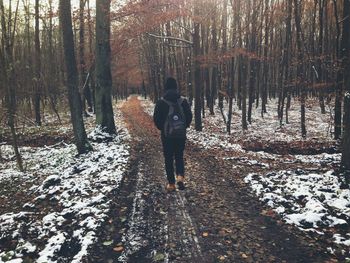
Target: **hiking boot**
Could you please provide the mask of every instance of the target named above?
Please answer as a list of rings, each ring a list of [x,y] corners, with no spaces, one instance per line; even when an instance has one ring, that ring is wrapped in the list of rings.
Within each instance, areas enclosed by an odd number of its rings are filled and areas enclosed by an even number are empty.
[[[177,175],[176,181],[177,179],[177,183],[179,190],[183,190],[185,189],[184,180],[184,176],[179,175],[178,177]]]
[[[172,192],[176,190],[176,188],[175,184],[172,184],[168,183],[166,187],[166,189],[168,192]]]

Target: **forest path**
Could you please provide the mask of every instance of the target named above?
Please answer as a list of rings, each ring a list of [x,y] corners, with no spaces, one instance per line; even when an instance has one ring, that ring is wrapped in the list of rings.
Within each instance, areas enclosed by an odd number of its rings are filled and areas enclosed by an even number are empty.
[[[242,174],[251,171],[251,167],[240,164],[241,169],[232,169],[232,162],[219,162],[215,152],[202,149],[190,143],[187,144],[185,157],[186,161],[186,174],[188,182],[186,190],[173,193],[166,193],[165,188],[166,180],[159,132],[155,128],[151,117],[145,113],[137,97],[131,97],[121,109],[132,137],[132,145],[130,170],[125,177],[120,190],[114,198],[109,224],[101,232],[101,237],[114,240],[115,251],[100,244],[92,255],[91,262],[229,262],[323,262],[328,258],[319,248],[297,233],[295,228],[280,224],[270,217],[261,215],[261,205],[247,190],[238,178],[242,178]]]

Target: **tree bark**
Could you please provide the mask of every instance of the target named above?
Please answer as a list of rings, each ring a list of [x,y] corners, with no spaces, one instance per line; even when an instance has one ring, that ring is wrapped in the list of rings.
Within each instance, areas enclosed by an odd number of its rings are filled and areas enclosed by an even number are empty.
[[[304,84],[304,80],[302,68],[303,58],[302,32],[301,29],[301,5],[302,0],[298,1],[299,0],[294,0],[295,16],[295,20],[297,39],[297,78],[296,82],[297,82],[296,86],[300,89],[300,93],[301,115],[301,129],[302,137],[305,138],[306,136],[305,113],[305,108],[306,94]]]
[[[41,100],[41,82],[42,84],[41,75],[41,57],[39,31],[39,0],[36,0],[35,3],[35,74],[36,76],[34,86],[34,103],[35,115],[36,123],[39,127],[41,124],[40,104]]]
[[[324,77],[322,63],[322,58],[324,54],[324,22],[324,12],[326,1],[327,0],[319,0],[319,38],[318,49],[319,53],[318,66],[319,71],[318,72],[318,80],[321,84],[324,80]],[[324,114],[326,113],[324,99],[324,92],[320,89],[319,96],[319,102],[321,110],[321,113]]]
[[[209,106],[210,114],[213,115],[215,114],[214,111],[215,100],[217,95],[217,82],[218,68],[216,64],[212,66],[211,75],[211,84],[210,91],[211,89],[210,98],[210,104]],[[214,2],[214,7],[211,19],[212,19],[212,27],[211,31],[212,39],[212,51],[216,54],[218,50],[217,35],[217,11],[216,2]]]
[[[8,24],[6,23],[5,16],[5,11],[3,3],[3,0],[0,0],[0,15],[2,34],[1,48],[2,52],[0,52],[0,74],[3,84],[5,88],[5,103],[7,110],[7,116],[8,124],[10,128],[12,139],[12,144],[15,154],[17,165],[20,171],[22,172],[24,171],[22,158],[19,150],[15,125],[16,101],[16,80],[15,71],[13,63],[13,36],[11,36],[10,26],[12,21],[10,19]],[[18,0],[15,18],[16,22],[17,17],[18,5]],[[15,21],[13,27],[15,28]]]
[[[84,125],[82,115],[81,101],[80,96],[78,90],[78,73],[74,49],[73,33],[72,29],[71,8],[70,1],[60,0],[59,5],[59,16],[63,37],[63,41],[64,53],[67,75],[67,81],[68,97],[70,109],[71,117],[75,139],[75,143],[79,154],[89,152],[87,151],[93,150],[87,139]]]
[[[82,93],[82,99],[83,111],[85,114],[86,110],[86,102],[88,106],[88,111],[92,112],[92,103],[91,92],[89,86],[88,84],[87,86],[89,76],[87,72],[85,58],[85,25],[84,12],[86,0],[80,0],[79,21],[79,55],[80,77],[80,85]],[[88,116],[87,113],[86,116]]]
[[[255,91],[254,93],[256,81],[256,61],[254,58],[250,58],[250,70],[248,73],[249,83],[248,92],[249,90],[248,99],[248,104],[247,119],[250,124],[251,124],[252,120],[252,111],[253,105],[255,98],[254,99]],[[251,18],[251,22],[252,30],[250,36],[251,34],[250,46],[249,48],[252,53],[256,53],[256,40],[257,28],[256,30],[257,18],[257,8],[256,1],[253,1],[253,6],[252,8],[253,10]],[[248,11],[250,8],[250,0],[249,2]]]
[[[338,61],[337,62],[337,68],[335,92],[335,99],[334,120],[334,139],[338,141],[341,137],[342,131],[342,93],[343,84],[342,86],[343,76],[343,70],[342,70],[338,68],[340,64],[341,60],[341,54],[339,44],[341,32],[339,22],[339,20],[337,4],[336,0],[333,0],[334,10],[335,19],[336,23],[336,29],[337,33],[336,38],[336,57]]]
[[[344,0],[343,17],[343,31],[341,44],[343,68],[344,72],[344,117],[343,121],[344,125],[344,130],[342,141],[342,153],[341,164],[346,170],[350,171],[350,76],[348,73],[350,70],[350,53],[349,55],[350,50],[349,45],[350,47],[350,0]]]
[[[111,68],[110,30],[110,0],[97,0],[96,3],[96,88],[95,92],[96,114],[96,124],[99,126],[105,131],[111,134],[115,134],[116,132],[111,96],[112,83]]]
[[[200,29],[200,25],[197,20],[194,23],[193,45],[193,49],[194,69],[194,74],[195,96],[195,127],[196,131],[201,131],[202,129],[201,104],[201,97],[202,89],[200,71],[200,64],[199,60],[200,50],[200,37],[199,33]],[[198,3],[195,3],[195,12],[194,10],[195,17],[198,16],[199,10]]]

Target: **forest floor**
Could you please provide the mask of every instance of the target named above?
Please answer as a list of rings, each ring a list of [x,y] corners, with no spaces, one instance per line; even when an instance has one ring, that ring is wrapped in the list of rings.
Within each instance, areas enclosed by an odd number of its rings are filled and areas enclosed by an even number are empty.
[[[345,262],[349,256],[349,246],[346,242],[349,231],[349,192],[343,188],[332,171],[337,168],[339,157],[334,141],[311,139],[307,141],[297,140],[290,134],[283,140],[275,140],[269,144],[268,137],[264,138],[245,134],[237,134],[232,138],[222,134],[217,125],[218,119],[206,118],[208,130],[199,134],[190,129],[185,153],[187,186],[185,190],[166,194],[165,187],[166,181],[159,133],[154,126],[150,115],[153,105],[134,96],[120,106],[119,126],[127,125],[112,141],[93,144],[96,153],[77,159],[71,153],[74,148],[66,146],[67,152],[56,164],[61,167],[60,161],[66,164],[67,172],[51,171],[51,176],[10,177],[1,180],[0,261],[17,262],[73,262]],[[54,144],[41,156],[52,154],[55,160],[58,153],[51,153],[58,145]],[[33,169],[49,169],[51,165],[43,163]],[[284,154],[287,146],[300,155]],[[317,186],[321,189],[314,189],[307,183],[311,178],[313,187]],[[88,137],[98,141],[96,132]],[[6,169],[14,169],[4,165],[4,174],[9,174]],[[4,159],[9,159],[5,146]],[[81,178],[81,182],[76,183],[76,178]]]

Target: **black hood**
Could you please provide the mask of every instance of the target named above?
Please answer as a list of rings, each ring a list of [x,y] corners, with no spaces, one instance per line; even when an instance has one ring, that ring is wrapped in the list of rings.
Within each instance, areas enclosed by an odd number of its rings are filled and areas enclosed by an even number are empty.
[[[166,90],[164,94],[163,98],[167,100],[175,103],[176,102],[179,97],[180,99],[180,94],[176,91],[178,90],[170,89],[168,90]]]

